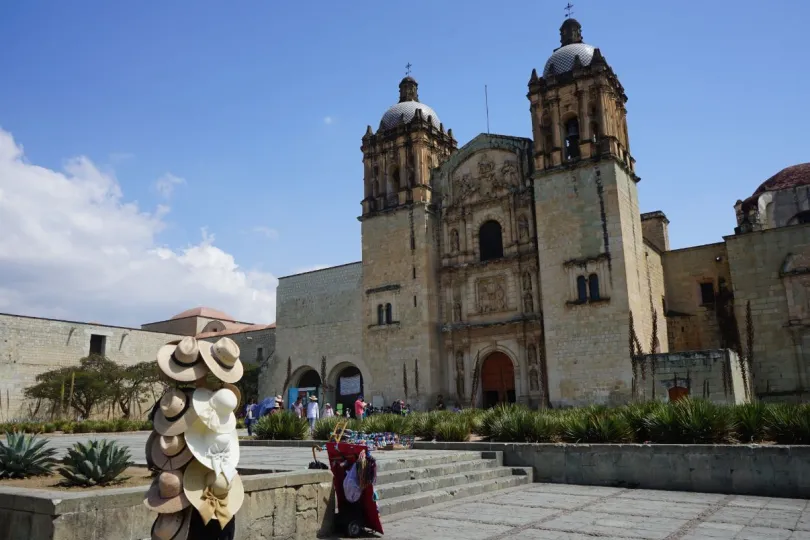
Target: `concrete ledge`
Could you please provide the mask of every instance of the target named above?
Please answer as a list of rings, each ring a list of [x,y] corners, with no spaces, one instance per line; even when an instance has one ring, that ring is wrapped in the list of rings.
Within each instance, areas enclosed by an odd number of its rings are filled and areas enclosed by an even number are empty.
[[[543,482],[610,486],[779,497],[810,498],[810,446],[744,445],[652,445],[630,444],[542,444],[520,443],[449,443],[416,441],[414,449],[469,451],[503,451],[504,465],[534,468],[534,482]]]
[[[0,539],[9,540],[86,540],[89,529],[95,531],[94,539],[138,540],[148,538],[155,515],[142,505],[146,486],[79,492],[40,490],[10,487],[0,488]],[[334,497],[331,472],[322,470],[306,470],[298,472],[283,472],[242,476],[246,494],[244,505],[237,515],[236,540],[253,540],[281,537],[313,538],[331,533],[334,510]]]
[[[325,446],[327,442],[326,440],[319,441],[313,440],[262,440],[240,439],[239,444],[242,446],[253,446],[276,447],[305,447],[310,448],[313,446]]]

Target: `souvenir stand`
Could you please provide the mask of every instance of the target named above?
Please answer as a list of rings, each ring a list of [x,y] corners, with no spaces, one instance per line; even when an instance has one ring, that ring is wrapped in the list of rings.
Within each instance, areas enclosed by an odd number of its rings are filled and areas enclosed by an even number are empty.
[[[158,514],[151,530],[151,540],[232,540],[235,536],[235,515],[244,502],[244,489],[236,468],[239,460],[239,449],[234,410],[239,407],[241,396],[234,384],[241,379],[243,372],[239,348],[230,338],[222,338],[213,344],[187,337],[179,341],[172,341],[159,349],[156,361],[169,387],[153,408],[153,431],[146,443],[146,458],[150,468],[159,471],[148,491],[144,504]]]

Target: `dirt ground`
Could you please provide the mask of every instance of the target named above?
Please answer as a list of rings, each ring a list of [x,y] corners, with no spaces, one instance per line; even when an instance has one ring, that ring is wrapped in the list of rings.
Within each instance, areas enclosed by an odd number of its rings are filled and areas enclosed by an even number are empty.
[[[122,482],[106,485],[108,486],[80,487],[71,487],[60,485],[65,479],[58,473],[46,476],[32,477],[25,479],[8,479],[0,480],[0,487],[16,487],[34,489],[40,489],[64,491],[86,491],[103,489],[112,487],[117,488],[141,486],[145,486],[150,484],[152,480],[150,471],[145,467],[140,467],[134,466],[126,469],[121,477],[130,477]]]

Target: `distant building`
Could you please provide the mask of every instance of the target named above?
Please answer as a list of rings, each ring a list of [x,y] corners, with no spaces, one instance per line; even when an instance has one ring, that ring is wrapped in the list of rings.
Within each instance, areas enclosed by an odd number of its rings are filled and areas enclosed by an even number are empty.
[[[562,406],[595,403],[618,404],[638,397],[675,399],[686,394],[737,403],[756,395],[764,399],[799,400],[807,394],[810,370],[810,163],[787,168],[764,183],[751,197],[736,204],[737,232],[718,243],[670,251],[667,219],[662,211],[640,214],[635,160],[630,151],[625,89],[599,49],[584,43],[579,22],[568,18],[560,28],[561,44],[527,83],[533,139],[482,133],[460,148],[433,109],[419,101],[417,81],[408,76],[399,83],[399,101],[384,113],[376,131],[369,125],[363,138],[362,262],[280,278],[277,299],[277,351],[262,393],[282,393],[289,359],[292,386],[325,380],[327,399],[350,403],[360,390],[371,403],[386,404],[401,398],[428,408],[441,393],[447,402],[470,402],[475,366],[480,363],[480,382],[474,403],[486,406],[501,402]]]
[[[94,322],[88,323],[38,318],[0,313],[0,421],[26,418],[35,405],[24,399],[24,388],[34,385],[37,374],[54,369],[77,364],[79,360],[93,353],[102,354],[114,361],[127,365],[153,360],[160,346],[169,341],[178,340],[185,336],[193,336],[211,341],[226,335],[235,340],[241,349],[241,356],[244,361],[260,363],[266,361],[273,352],[275,340],[275,325],[257,325],[237,321],[227,314],[208,308],[201,307],[185,311],[165,321],[144,324],[140,329],[107,325]]]

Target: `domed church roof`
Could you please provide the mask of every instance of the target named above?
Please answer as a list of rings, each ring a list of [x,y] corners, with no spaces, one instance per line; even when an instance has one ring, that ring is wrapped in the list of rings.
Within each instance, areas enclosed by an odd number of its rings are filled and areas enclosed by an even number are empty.
[[[414,118],[417,109],[421,110],[422,117],[427,121],[430,116],[430,122],[437,130],[440,126],[440,121],[437,114],[431,107],[419,102],[418,95],[418,83],[412,77],[408,76],[403,78],[399,85],[400,91],[400,98],[399,102],[390,107],[384,114],[380,122],[380,130],[388,130],[409,122]]]
[[[751,196],[754,197],[769,191],[778,191],[806,185],[810,185],[810,163],[804,163],[791,166],[783,169],[761,184]]]
[[[583,42],[580,23],[574,19],[568,18],[564,22],[560,29],[561,39],[561,47],[555,50],[545,64],[543,71],[543,77],[547,77],[551,75],[558,75],[570,71],[574,68],[575,59],[577,55],[582,66],[589,66],[593,59],[596,48]]]

